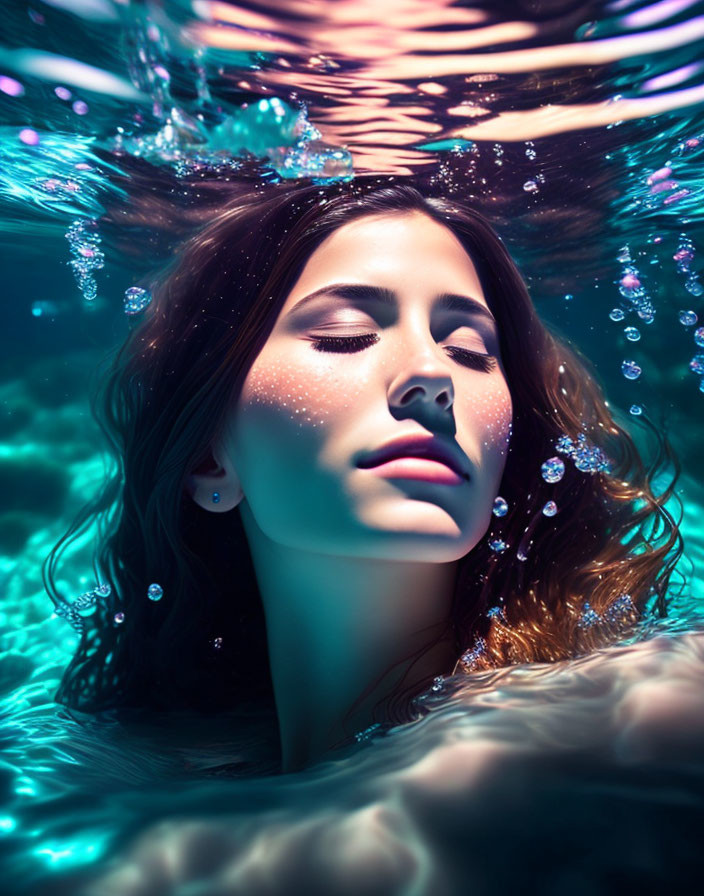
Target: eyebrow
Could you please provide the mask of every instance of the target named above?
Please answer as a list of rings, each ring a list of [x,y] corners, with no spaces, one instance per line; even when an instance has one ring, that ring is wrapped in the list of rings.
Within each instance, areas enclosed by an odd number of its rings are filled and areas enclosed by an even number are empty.
[[[395,307],[398,302],[398,297],[395,291],[385,287],[365,284],[330,284],[311,293],[297,302],[291,310],[290,314],[301,309],[324,295],[329,295],[353,301],[366,300],[374,301],[381,304]],[[478,300],[469,296],[446,292],[436,295],[434,305],[444,310],[459,311],[485,318],[496,326],[496,320],[489,310]]]

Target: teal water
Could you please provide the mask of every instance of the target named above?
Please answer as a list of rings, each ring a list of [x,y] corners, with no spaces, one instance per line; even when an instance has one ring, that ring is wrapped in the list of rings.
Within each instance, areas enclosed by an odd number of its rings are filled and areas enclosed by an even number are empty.
[[[704,63],[704,5],[692,2],[391,3],[380,22],[376,5],[358,2],[203,3],[54,0],[5,5],[0,50],[0,185],[4,322],[0,363],[0,670],[2,769],[0,843],[6,892],[15,893],[502,893],[523,885],[539,893],[601,893],[638,884],[645,892],[684,882],[701,867],[696,834],[703,808],[704,650],[702,619],[704,545],[703,414],[704,326]],[[123,293],[169,252],[164,242],[143,239],[136,225],[106,214],[154,191],[177,208],[198,206],[198,182],[236,176],[241,169],[271,182],[304,176],[337,180],[372,171],[394,173],[471,198],[492,220],[519,261],[540,314],[589,358],[620,420],[646,445],[643,417],[666,429],[684,467],[678,486],[685,546],[665,621],[649,620],[636,639],[564,664],[521,666],[451,682],[429,697],[421,720],[360,742],[302,773],[277,775],[276,728],[249,706],[213,719],[180,715],[131,719],[83,717],[53,703],[54,693],[78,636],[54,611],[40,578],[43,559],[106,474],[106,456],[88,406],[88,384],[100,361],[127,333]],[[91,530],[66,555],[59,586],[74,597],[96,587]],[[628,296],[618,288],[635,269],[645,291]],[[643,372],[633,381],[622,374],[622,362],[634,361]]]

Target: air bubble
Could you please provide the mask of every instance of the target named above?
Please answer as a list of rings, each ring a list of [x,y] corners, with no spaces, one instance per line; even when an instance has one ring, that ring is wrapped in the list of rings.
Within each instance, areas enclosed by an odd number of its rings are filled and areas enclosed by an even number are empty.
[[[555,483],[561,480],[563,477],[565,470],[564,462],[558,457],[553,457],[544,462],[541,467],[541,474],[543,479],[549,483]]]
[[[557,513],[558,509],[557,504],[553,501],[548,501],[544,506],[542,510],[543,515],[547,517],[553,517]]]
[[[698,321],[698,317],[696,313],[692,310],[680,310],[678,317],[679,321],[682,326],[687,327],[695,325]]]
[[[624,360],[621,365],[622,374],[629,380],[635,380],[639,378],[642,372],[641,367],[632,360]]]
[[[698,354],[693,357],[689,363],[689,369],[694,373],[698,375],[704,375],[704,355]]]
[[[150,585],[147,592],[149,599],[153,601],[158,601],[162,599],[163,593],[163,588],[159,584],[155,583]]]
[[[127,289],[124,295],[124,313],[130,316],[138,314],[147,308],[152,300],[151,293],[146,289],[134,286]]]
[[[498,496],[494,501],[493,506],[492,513],[497,517],[503,517],[507,514],[508,510],[508,504],[503,497]]]

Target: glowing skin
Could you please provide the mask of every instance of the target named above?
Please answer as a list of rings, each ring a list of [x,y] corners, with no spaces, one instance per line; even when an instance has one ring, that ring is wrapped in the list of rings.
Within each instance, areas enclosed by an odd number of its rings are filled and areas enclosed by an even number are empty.
[[[505,463],[512,416],[511,400],[498,351],[497,328],[492,316],[438,308],[439,293],[468,296],[489,311],[474,264],[451,230],[416,212],[368,216],[335,230],[310,257],[280,311],[271,334],[251,368],[223,436],[213,447],[213,472],[191,476],[190,489],[196,501],[214,512],[228,511],[239,503],[266,614],[271,666],[280,725],[285,770],[296,768],[343,737],[339,722],[354,701],[389,665],[424,645],[448,617],[458,561],[485,536]],[[439,437],[461,459],[470,479],[450,484],[384,475],[357,466],[357,461],[389,440],[407,434]],[[345,299],[326,293],[296,309],[299,300],[333,284],[362,284],[388,288],[397,294],[393,306],[365,298]],[[430,652],[404,683],[449,670],[456,659],[447,642]],[[375,337],[351,353],[315,349],[317,337],[364,335]],[[398,672],[373,692],[354,720],[363,728],[367,709],[398,681]],[[492,358],[466,366],[448,350],[452,346]],[[222,496],[217,506],[209,499],[213,490]]]

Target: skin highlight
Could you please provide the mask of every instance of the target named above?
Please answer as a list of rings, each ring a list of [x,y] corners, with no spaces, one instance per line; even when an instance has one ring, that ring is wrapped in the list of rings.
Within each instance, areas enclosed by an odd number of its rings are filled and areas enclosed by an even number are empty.
[[[340,722],[356,699],[389,667],[421,648],[447,624],[459,560],[485,535],[504,467],[511,422],[511,399],[499,355],[496,325],[490,316],[437,308],[434,299],[441,292],[469,295],[489,311],[475,265],[452,231],[421,213],[365,216],[334,231],[311,256],[280,310],[273,330],[248,373],[223,438],[213,448],[213,467],[189,479],[192,496],[205,509],[225,513],[239,504],[264,605],[271,671],[279,719],[284,771],[300,767],[345,737]],[[389,439],[406,434],[435,435],[459,449],[471,472],[469,480],[453,485],[375,475],[354,461]],[[338,282],[378,285],[394,291],[399,301],[394,309],[366,301],[351,302],[324,294],[298,311],[300,299]],[[346,336],[375,333],[379,341],[353,353],[314,350],[314,336]],[[367,696],[352,718],[360,730],[371,721],[370,711],[406,670],[402,664]],[[452,643],[444,639],[414,669],[415,679],[452,662]],[[469,368],[447,352],[452,345],[495,359],[491,370]],[[222,497],[216,506],[211,499],[213,490]]]

